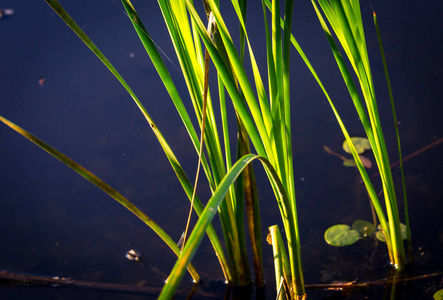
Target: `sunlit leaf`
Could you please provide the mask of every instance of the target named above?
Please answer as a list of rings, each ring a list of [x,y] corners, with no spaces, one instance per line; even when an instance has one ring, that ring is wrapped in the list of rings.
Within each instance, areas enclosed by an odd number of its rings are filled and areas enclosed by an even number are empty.
[[[379,241],[386,242],[386,239],[384,235],[383,231],[379,230],[381,231],[377,231],[376,233],[376,237]]]
[[[360,234],[361,237],[370,237],[376,230],[375,226],[371,223],[367,221],[363,220],[358,220],[354,222],[352,226],[352,229],[357,230]]]
[[[327,229],[324,235],[325,240],[329,245],[336,246],[345,246],[352,245],[360,239],[360,234],[357,230],[351,229],[349,225],[343,224],[338,224],[333,226],[332,226]]]
[[[376,232],[376,238],[381,241],[384,242],[386,242],[385,237],[382,230],[381,225],[378,225],[377,229],[380,230]],[[400,229],[402,240],[406,240],[407,238],[407,228],[405,224],[401,223],[400,224]]]
[[[433,295],[434,300],[443,300],[443,289],[442,289],[438,291]]]
[[[362,154],[365,150],[370,150],[371,148],[370,144],[367,138],[359,137],[351,137],[351,139],[356,149],[358,154]],[[351,153],[350,147],[349,146],[346,140],[345,139],[342,146],[345,152],[350,153]]]
[[[343,165],[347,167],[355,167],[356,165],[356,164],[353,158],[349,159],[347,159],[343,161]]]

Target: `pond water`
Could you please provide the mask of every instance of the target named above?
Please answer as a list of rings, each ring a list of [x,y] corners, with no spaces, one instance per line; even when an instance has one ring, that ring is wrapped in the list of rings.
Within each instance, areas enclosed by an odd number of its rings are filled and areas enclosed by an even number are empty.
[[[44,1],[6,1],[0,4],[2,9],[13,9],[14,13],[0,19],[0,79],[1,89],[0,114],[39,137],[87,168],[119,191],[178,240],[185,225],[189,203],[150,128],[126,92],[103,65],[61,20]],[[0,270],[21,273],[65,277],[78,280],[131,285],[142,285],[160,289],[175,262],[175,257],[153,232],[128,211],[74,172],[2,124],[0,130],[1,171],[0,176]],[[326,99],[293,50],[292,91],[294,162],[305,284],[329,283],[333,281],[375,281],[388,277],[390,269],[385,246],[372,240],[365,240],[346,248],[335,248],[326,244],[322,234],[329,226],[340,223],[349,224],[358,219],[371,220],[370,206],[356,169],[342,167],[342,161],[323,150],[323,144],[341,153],[342,136]],[[380,24],[396,103],[404,155],[412,153],[442,137],[442,104],[441,21],[442,3],[405,1],[401,7],[393,3],[373,2]],[[103,8],[95,1],[83,0],[63,3],[65,8],[127,80],[149,111],[192,179],[198,158],[167,94],[124,12],[120,1],[111,1]],[[443,271],[443,234],[441,185],[443,181],[441,144],[405,162],[405,169],[416,265],[412,276],[418,276]],[[353,135],[363,134],[356,115],[347,108],[350,100],[310,3],[296,1],[293,31],[334,99],[343,99],[339,106]],[[400,284],[395,297],[391,298],[386,283],[351,293],[308,289],[308,299],[432,299],[432,294],[443,286],[441,275]],[[0,290],[3,299],[148,299],[141,295],[57,287],[13,286],[2,284]],[[393,150],[391,160],[395,161],[396,140],[393,132],[389,100],[368,2],[362,3],[374,79],[389,148]],[[168,68],[184,95],[186,87],[177,69],[178,65],[156,2],[133,1],[153,39],[170,59]],[[193,262],[205,282],[192,299],[223,298],[226,287],[223,283],[223,275],[208,240],[205,238]],[[274,197],[263,171],[256,164],[264,236],[268,226],[282,223]],[[256,49],[263,47],[263,29],[260,5],[251,2],[247,25],[257,28],[249,36]],[[271,247],[264,244],[265,274],[267,283],[264,298],[276,299]],[[185,298],[192,285],[189,275],[183,279],[178,298]],[[133,248],[143,257],[143,265],[124,256]],[[199,193],[201,199],[207,199],[210,191],[201,183]],[[265,53],[256,52],[258,63],[265,66]],[[394,168],[394,175],[399,185],[399,170]],[[221,233],[219,222],[214,220],[215,228]],[[154,291],[149,297],[156,298],[158,292]]]

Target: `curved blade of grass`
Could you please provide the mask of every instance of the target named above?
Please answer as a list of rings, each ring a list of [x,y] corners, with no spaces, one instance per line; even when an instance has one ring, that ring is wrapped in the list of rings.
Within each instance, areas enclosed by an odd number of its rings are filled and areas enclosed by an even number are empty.
[[[89,181],[95,185],[134,214],[154,231],[171,249],[177,256],[180,256],[180,250],[175,241],[157,224],[122,195],[102,180],[92,173],[65,155],[38,138],[27,131],[1,116],[0,115],[0,120],[9,127],[29,140],[75,171]],[[195,282],[199,282],[199,276],[195,270],[191,265],[188,270]]]
[[[267,171],[271,174],[270,178],[277,187],[279,193],[282,195],[281,200],[277,199],[285,212],[287,213],[284,219],[290,219],[290,210],[287,196],[283,186],[275,170],[267,159],[253,154],[249,154],[244,156],[234,164],[231,169],[223,179],[211,198],[206,205],[204,210],[189,237],[188,242],[185,246],[179,259],[178,259],[171,272],[167,282],[164,286],[158,299],[171,299],[183,276],[187,266],[193,258],[199,246],[204,235],[205,229],[212,221],[217,211],[217,209],[230,187],[248,164],[256,159],[260,160]]]

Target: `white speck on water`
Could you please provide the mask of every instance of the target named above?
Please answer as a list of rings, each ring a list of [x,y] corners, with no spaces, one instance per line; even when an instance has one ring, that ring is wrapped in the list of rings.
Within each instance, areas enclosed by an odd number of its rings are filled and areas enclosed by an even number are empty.
[[[38,80],[38,82],[39,86],[43,87],[47,85],[47,79],[45,77],[41,76]]]
[[[135,54],[134,53],[130,53],[129,56],[130,58],[134,58],[135,56]]]
[[[14,14],[16,12],[12,9],[0,9],[0,19],[4,17],[10,16]]]

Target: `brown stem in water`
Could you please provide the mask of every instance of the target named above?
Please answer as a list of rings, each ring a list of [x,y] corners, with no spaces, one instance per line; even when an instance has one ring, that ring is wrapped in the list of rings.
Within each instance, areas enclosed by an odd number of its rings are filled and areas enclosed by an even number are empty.
[[[440,138],[432,143],[412,153],[408,155],[402,159],[402,162],[404,162],[418,155],[443,142],[443,138]],[[391,169],[392,168],[400,164],[400,161],[398,161],[390,165]],[[371,180],[379,175],[379,172],[378,172],[370,176]]]
[[[87,289],[99,291],[112,292],[130,294],[153,295],[159,295],[161,291],[162,287],[152,287],[132,285],[116,284],[78,280],[74,280],[69,278],[57,277],[52,277],[19,273],[14,273],[2,270],[0,272],[0,282],[4,283],[38,286],[66,287],[83,289]],[[174,295],[184,297],[189,296],[189,294],[196,292],[194,287],[191,291],[181,289],[176,291]],[[202,291],[198,291],[197,294],[210,298],[214,298],[219,295]]]
[[[418,276],[410,277],[401,277],[403,276],[385,278],[373,281],[359,283],[355,283],[355,281],[351,282],[338,283],[324,284],[317,284],[305,285],[305,289],[320,289],[337,290],[341,290],[348,289],[346,290],[355,289],[369,289],[371,286],[384,285],[382,284],[393,283],[409,282],[413,281],[426,279],[443,275],[442,271]]]
[[[325,145],[323,147],[326,152],[333,155],[338,157],[344,161],[348,160],[347,159],[347,158],[335,152]]]
[[[2,270],[0,272],[0,282],[4,283],[40,286],[52,286],[56,287],[60,286],[73,288],[86,289],[109,292],[114,292],[130,294],[157,295],[161,292],[161,287],[152,287],[118,284],[114,284],[98,282],[78,280],[74,280],[69,278],[55,277],[18,273],[14,273]],[[367,289],[373,286],[381,285],[389,283],[393,283],[408,282],[426,279],[443,275],[442,271],[413,277],[394,277],[385,278],[373,281],[359,283],[351,282],[324,284],[311,284],[305,285],[305,289],[325,289],[336,290]],[[195,284],[191,292],[209,298],[215,298],[220,295],[199,290],[195,291]],[[186,290],[177,290],[174,295],[181,297],[189,294],[190,292]]]

